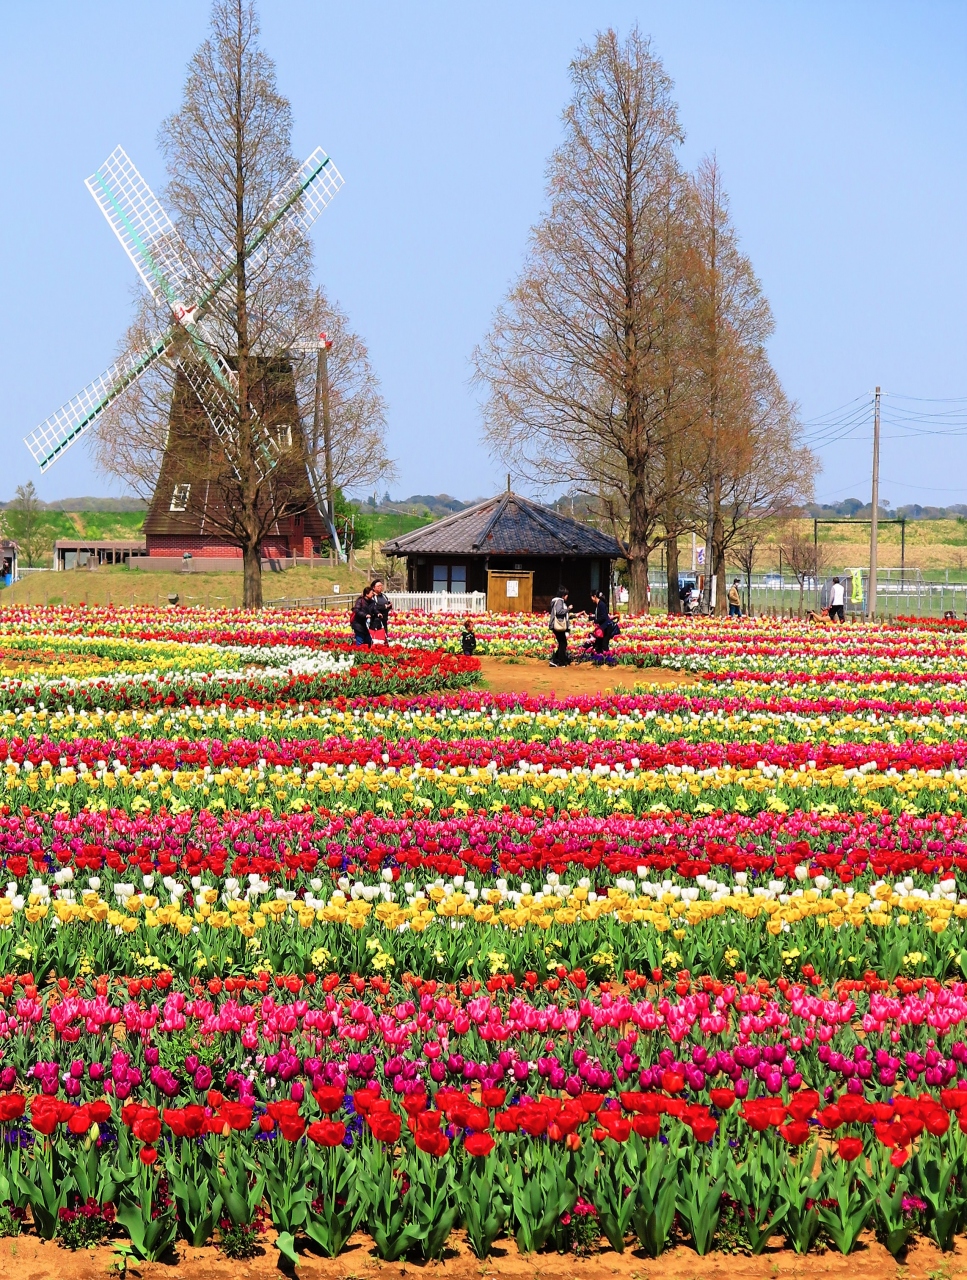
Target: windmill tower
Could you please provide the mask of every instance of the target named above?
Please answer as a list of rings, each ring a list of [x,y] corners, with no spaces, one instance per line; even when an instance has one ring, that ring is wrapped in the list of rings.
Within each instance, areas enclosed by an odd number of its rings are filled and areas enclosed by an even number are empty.
[[[218,340],[218,303],[229,303],[234,266],[229,264],[202,285],[204,277],[161,205],[120,146],[85,182],[156,303],[168,307],[172,323],[141,351],[127,354],[36,429],[25,441],[43,472],[95,423],[101,413],[159,360],[166,359],[177,366],[167,445],[145,526],[150,556],[175,557],[211,550],[224,562],[235,550],[218,530],[219,468],[239,476],[239,453],[235,426],[239,410],[238,377]],[[315,494],[319,492],[299,415],[291,356],[285,350],[256,359],[257,384],[249,408],[256,452],[255,465],[268,504],[284,491],[289,517],[275,519],[263,544],[263,555],[305,554],[306,547],[327,532],[339,546],[330,512],[324,521]],[[274,196],[246,250],[247,269],[253,273],[264,262],[276,234],[308,229],[344,182],[327,154],[317,148]]]

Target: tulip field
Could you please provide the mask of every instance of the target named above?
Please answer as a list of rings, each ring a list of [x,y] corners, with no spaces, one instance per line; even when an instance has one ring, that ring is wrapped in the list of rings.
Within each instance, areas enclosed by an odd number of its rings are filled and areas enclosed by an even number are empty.
[[[353,650],[344,616],[307,612],[28,608],[0,610],[0,1236],[30,1233],[69,1248],[118,1241],[138,1259],[172,1259],[184,1247],[214,1245],[231,1259],[274,1248],[284,1266],[361,1247],[385,1262],[439,1259],[452,1249],[657,1257],[666,1250],[845,1254],[874,1239],[900,1261],[918,1241],[947,1252],[967,1233],[967,631],[956,623],[814,626],[789,620],[627,619],[609,661],[643,670],[635,690],[553,697],[487,692],[477,659],[459,653],[460,618],[394,614],[389,647]],[[542,616],[490,615],[475,619],[479,657],[546,657],[552,644]],[[683,683],[646,683],[649,668],[683,672]]]

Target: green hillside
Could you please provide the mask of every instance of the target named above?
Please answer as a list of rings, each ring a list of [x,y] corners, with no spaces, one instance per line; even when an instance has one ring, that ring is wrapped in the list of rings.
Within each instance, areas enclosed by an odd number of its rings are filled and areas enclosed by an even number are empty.
[[[403,535],[433,522],[433,518],[399,513],[390,513],[370,514],[364,511],[367,526],[372,530],[373,540],[378,543]]]

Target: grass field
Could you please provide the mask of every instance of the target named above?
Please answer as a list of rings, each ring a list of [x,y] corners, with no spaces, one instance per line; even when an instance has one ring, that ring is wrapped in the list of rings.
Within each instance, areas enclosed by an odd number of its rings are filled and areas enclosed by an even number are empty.
[[[52,545],[55,540],[88,537],[94,540],[119,539],[135,539],[141,534],[144,517],[144,512],[79,511],[69,512],[54,510],[46,510],[41,513],[40,523]]]
[[[925,579],[943,580],[948,573],[951,581],[967,579],[967,519],[908,521],[906,526],[905,564],[908,569],[920,569]],[[868,566],[870,526],[858,522],[818,526],[819,543],[823,551],[823,569],[827,572]],[[880,523],[878,535],[878,561],[881,568],[899,568],[901,564],[901,526]],[[779,568],[779,546],[788,535],[788,524],[785,531],[768,530],[757,550],[755,572],[770,572]],[[684,568],[691,564],[691,537],[682,537],[679,541],[680,562]],[[811,540],[813,536],[813,519],[789,523],[798,526],[801,532]]]
[[[380,543],[410,532],[433,522],[432,518],[396,513],[383,513],[374,515],[363,510],[368,525],[372,528],[374,541]]]
[[[220,608],[240,607],[242,595],[242,571],[215,573],[158,572],[106,566],[95,570],[83,569],[29,574],[13,585],[0,591],[0,608],[17,604],[133,604],[164,605],[170,593],[178,593],[180,605]],[[347,610],[351,599],[372,576],[368,565],[351,571],[347,566],[315,568],[299,567],[284,572],[263,574],[263,595],[266,603],[282,599],[310,598],[333,594],[333,586],[338,585],[347,599]]]

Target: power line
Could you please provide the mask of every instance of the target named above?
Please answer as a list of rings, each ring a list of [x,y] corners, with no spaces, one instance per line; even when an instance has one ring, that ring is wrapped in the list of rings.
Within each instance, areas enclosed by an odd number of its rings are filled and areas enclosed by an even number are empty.
[[[807,420],[801,425],[806,426],[817,426],[822,425],[832,419],[836,418],[846,410],[850,409],[860,401],[863,401],[867,406],[870,402],[869,396],[859,396],[836,409],[832,410],[813,419]]]
[[[899,481],[893,480],[883,477],[884,483],[919,491],[953,493],[967,493],[967,487],[963,486],[959,486],[950,488],[943,488],[932,486],[928,486],[912,483],[908,481]]]

